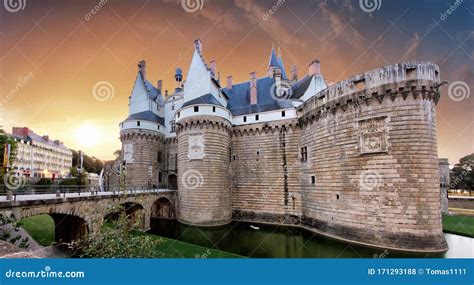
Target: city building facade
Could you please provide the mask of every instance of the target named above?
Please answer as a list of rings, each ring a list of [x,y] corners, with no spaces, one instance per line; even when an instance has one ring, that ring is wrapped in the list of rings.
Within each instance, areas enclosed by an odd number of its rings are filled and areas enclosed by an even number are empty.
[[[65,146],[61,141],[50,139],[48,135],[42,136],[38,135],[33,131],[26,127],[14,127],[12,131],[12,135],[18,143],[17,155],[12,168],[16,176],[20,176],[36,178],[63,178],[69,175],[72,164],[72,151]]]

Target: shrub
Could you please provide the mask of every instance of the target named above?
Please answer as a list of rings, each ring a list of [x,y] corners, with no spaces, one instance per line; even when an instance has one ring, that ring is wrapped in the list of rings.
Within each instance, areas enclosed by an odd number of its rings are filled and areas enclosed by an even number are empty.
[[[130,221],[131,217],[128,217],[122,212],[114,222],[103,227],[96,233],[91,235],[86,239],[72,244],[74,251],[73,255],[77,257],[92,258],[155,258],[164,257],[163,253],[158,250],[158,246],[164,241],[155,237],[134,234],[133,229],[135,225]]]

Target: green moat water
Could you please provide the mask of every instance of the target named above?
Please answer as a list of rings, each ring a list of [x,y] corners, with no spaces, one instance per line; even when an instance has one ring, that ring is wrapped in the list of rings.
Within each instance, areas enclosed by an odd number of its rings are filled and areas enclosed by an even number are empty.
[[[249,257],[272,258],[353,258],[361,257],[368,258],[376,257],[381,258],[406,257],[442,257],[451,258],[474,257],[474,239],[452,234],[445,234],[450,249],[444,254],[414,254],[402,253],[389,250],[368,248],[333,240],[298,228],[242,222],[233,222],[227,226],[209,228],[205,227],[197,227],[181,224],[175,220],[159,219],[152,219],[150,233],[198,245],[221,250]]]

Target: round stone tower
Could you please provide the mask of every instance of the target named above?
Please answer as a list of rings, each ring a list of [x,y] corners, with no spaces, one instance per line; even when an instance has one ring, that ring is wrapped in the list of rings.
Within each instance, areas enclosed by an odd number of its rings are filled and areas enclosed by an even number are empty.
[[[230,137],[231,125],[228,119],[223,118],[228,115],[226,109],[215,106],[199,106],[202,115],[186,117],[187,108],[182,108],[177,114],[178,158],[179,169],[178,174],[178,210],[177,219],[182,223],[201,226],[216,226],[230,223],[232,218],[231,186],[229,169],[230,165]],[[225,116],[205,115],[211,110],[216,110],[216,107]],[[189,106],[192,112],[195,106]]]
[[[164,134],[148,130],[138,129],[125,129],[120,132],[120,137],[122,144],[121,156],[122,160],[122,168],[120,180],[120,186],[129,189],[145,189],[158,188],[161,182],[160,177],[161,162],[163,161],[164,143]]]
[[[120,189],[146,189],[157,188],[162,184],[164,180],[160,171],[164,163],[164,142],[165,136],[164,111],[162,107],[164,103],[161,93],[162,85],[162,81],[159,80],[156,87],[147,80],[146,75],[146,61],[140,61],[138,65],[138,70],[131,96],[129,98],[129,115],[124,121],[120,123],[120,138],[122,143],[122,147],[119,162],[121,164],[119,185]]]

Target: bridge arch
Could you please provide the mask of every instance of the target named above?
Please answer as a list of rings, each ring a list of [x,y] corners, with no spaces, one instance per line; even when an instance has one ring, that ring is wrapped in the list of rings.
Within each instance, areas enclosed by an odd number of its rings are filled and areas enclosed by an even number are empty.
[[[175,217],[174,207],[172,203],[168,198],[164,197],[159,197],[153,204],[151,210],[151,217],[154,218],[159,218],[174,219]]]
[[[131,225],[136,226],[134,227],[144,228],[145,224],[145,209],[140,203],[128,201],[129,202],[124,202],[113,208],[105,215],[104,220],[107,221],[115,221],[119,218],[121,214],[124,214],[129,221]]]
[[[19,221],[22,219],[45,214],[50,216],[54,222],[55,238],[55,243],[68,243],[86,238],[91,230],[90,225],[86,218],[71,211],[63,211],[59,209],[51,208],[47,209],[43,208],[31,208],[21,211],[14,211],[12,214],[15,220]]]

